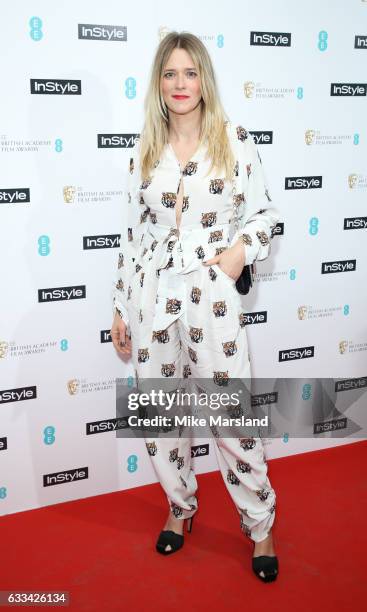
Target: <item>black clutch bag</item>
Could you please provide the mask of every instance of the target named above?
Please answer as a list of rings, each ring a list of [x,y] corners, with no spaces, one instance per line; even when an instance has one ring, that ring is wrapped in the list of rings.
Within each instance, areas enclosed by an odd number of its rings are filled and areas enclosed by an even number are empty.
[[[249,291],[253,284],[253,276],[255,272],[254,263],[249,265],[245,265],[240,275],[235,284],[237,291],[242,295],[246,295]],[[235,182],[235,172],[234,174],[232,184],[232,193],[233,201],[234,219],[236,231],[238,229],[239,225],[237,204],[235,200],[236,189]]]
[[[240,276],[236,282],[236,288],[239,293],[243,295],[247,294],[252,286],[253,282],[254,266],[253,264],[249,265],[245,265]]]

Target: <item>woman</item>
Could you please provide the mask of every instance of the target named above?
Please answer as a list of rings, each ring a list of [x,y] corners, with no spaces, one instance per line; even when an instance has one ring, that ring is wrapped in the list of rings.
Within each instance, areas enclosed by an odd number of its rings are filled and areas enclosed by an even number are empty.
[[[219,98],[212,64],[205,46],[193,34],[170,32],[160,43],[156,53],[145,103],[145,125],[130,154],[127,207],[129,217],[127,235],[122,239],[113,298],[115,316],[111,330],[114,346],[122,354],[132,354],[136,379],[191,379],[210,380],[219,385],[229,380],[251,378],[251,373],[243,308],[235,284],[244,266],[269,255],[272,230],[279,218],[277,210],[269,207],[270,197],[265,185],[260,156],[249,132],[243,126],[234,126],[227,120]],[[222,476],[239,513],[241,530],[255,543],[252,562],[253,571],[265,582],[276,580],[279,562],[274,551],[271,530],[275,515],[275,493],[269,482],[261,438],[215,437],[215,447]],[[195,475],[191,467],[191,447],[189,438],[172,437],[168,438],[153,438],[145,443],[169,504],[168,518],[156,544],[157,551],[167,555],[183,546],[183,519],[187,518],[190,525],[197,508]],[[235,209],[243,226],[230,239],[230,229]]]

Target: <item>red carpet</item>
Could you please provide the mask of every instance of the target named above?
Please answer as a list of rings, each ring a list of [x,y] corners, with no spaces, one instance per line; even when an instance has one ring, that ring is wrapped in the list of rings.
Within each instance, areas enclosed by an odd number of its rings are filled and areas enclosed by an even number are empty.
[[[225,488],[219,472],[197,476],[199,487],[199,510],[194,520],[192,534],[186,534],[184,548],[172,556],[159,556],[154,549],[156,538],[165,521],[167,511],[166,498],[158,484],[1,517],[0,530],[2,554],[0,590],[69,590],[71,602],[69,609],[80,611],[106,610],[111,611],[202,610],[290,610],[345,611],[366,605],[366,460],[367,442],[363,441],[336,448],[269,461],[269,476],[277,493],[277,514],[273,532],[279,563],[279,576],[277,582],[264,584],[251,571],[252,543],[240,532],[238,514]]]

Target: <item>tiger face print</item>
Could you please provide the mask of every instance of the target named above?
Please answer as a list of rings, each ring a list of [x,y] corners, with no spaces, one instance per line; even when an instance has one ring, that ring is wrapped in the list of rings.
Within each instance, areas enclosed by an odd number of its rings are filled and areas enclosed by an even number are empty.
[[[229,376],[228,371],[215,371],[213,375],[213,382],[219,386],[227,386],[229,381]]]
[[[153,331],[152,336],[152,341],[153,343],[156,339],[159,343],[163,344],[168,343],[170,339],[169,334],[167,329],[163,330]]]
[[[176,205],[176,194],[172,192],[163,192],[162,195],[161,203],[167,208],[174,208]]]
[[[183,511],[182,508],[173,502],[171,504],[171,508],[173,515],[177,518],[182,516],[183,515]]]
[[[217,223],[217,212],[215,211],[211,211],[213,212],[202,213],[201,223],[203,228],[211,227]]]
[[[149,215],[150,215],[150,219],[151,223],[156,224],[157,222],[157,214],[153,212],[150,212]]]
[[[174,363],[169,363],[167,364],[162,364],[161,369],[162,376],[169,377],[173,376],[175,372],[176,368]]]
[[[169,461],[171,462],[175,462],[177,460],[178,456],[178,448],[176,448],[174,449],[169,451]]]
[[[181,307],[181,301],[175,298],[167,298],[166,303],[166,313],[171,314],[176,314],[180,311]]]
[[[264,490],[266,489],[256,490],[256,494],[260,500],[261,501],[266,501],[269,495],[269,491]]]
[[[208,243],[213,243],[211,242],[219,241],[223,239],[223,230],[215,230],[217,231],[210,232],[210,237],[209,235]]]
[[[191,360],[195,363],[197,363],[197,355],[196,351],[194,351],[190,346],[188,349],[189,356]]]
[[[156,455],[158,450],[157,446],[155,442],[146,442],[146,447],[150,456],[154,456]]]
[[[183,171],[183,175],[186,176],[190,176],[194,175],[197,171],[198,166],[198,162],[196,162],[190,161],[185,167]]]
[[[241,126],[237,126],[236,129],[238,139],[244,142],[248,137],[248,133],[246,129]]]
[[[217,301],[212,303],[212,309],[213,313],[216,318],[223,317],[227,314],[227,306],[225,300],[221,300],[223,301]]]
[[[190,326],[189,334],[192,341],[198,343],[203,341],[203,329],[201,328],[197,328]]]
[[[239,405],[230,405],[226,407],[226,410],[230,418],[238,418],[244,415],[242,407],[239,403]]]
[[[139,348],[138,351],[138,362],[141,363],[147,362],[150,356],[149,353],[149,349],[147,348]]]
[[[243,233],[242,236],[243,243],[249,246],[253,245],[252,244],[252,239],[250,235],[246,233]]]
[[[183,376],[184,378],[188,378],[191,374],[190,364],[185,364],[183,368]]]
[[[246,450],[250,450],[254,448],[256,444],[256,440],[252,437],[249,438],[241,438],[240,441],[239,439],[241,448],[246,451]]]
[[[209,276],[210,280],[214,282],[215,281],[217,277],[217,273],[215,271],[211,266],[208,271]]]
[[[263,231],[257,231],[256,234],[262,246],[269,244],[269,239],[267,234]]]
[[[213,194],[222,194],[222,193],[224,186],[224,180],[222,179],[211,179],[210,182],[209,188],[209,192]]]
[[[237,460],[236,464],[236,468],[238,472],[243,473],[250,473],[252,469],[249,463],[239,460]]]
[[[244,328],[246,324],[246,313],[243,312],[239,314],[239,323],[241,328]]]
[[[124,256],[122,252],[119,253],[118,265],[118,269],[119,269],[124,266]]]
[[[223,349],[223,351],[226,357],[229,357],[235,355],[237,351],[237,346],[235,342],[236,341],[230,341],[222,343]]]
[[[227,472],[227,482],[229,482],[229,484],[236,485],[238,486],[240,483],[239,479],[237,477],[234,472],[230,469],[228,469]]]
[[[198,259],[204,259],[205,257],[205,253],[203,248],[201,245],[195,249],[195,253],[197,254]]]
[[[244,193],[237,193],[239,194],[235,194],[233,202],[234,202],[234,206],[238,208],[239,206],[245,202],[245,198]]]
[[[193,287],[191,293],[191,299],[192,303],[198,304],[200,303],[201,293],[201,289],[198,287]]]

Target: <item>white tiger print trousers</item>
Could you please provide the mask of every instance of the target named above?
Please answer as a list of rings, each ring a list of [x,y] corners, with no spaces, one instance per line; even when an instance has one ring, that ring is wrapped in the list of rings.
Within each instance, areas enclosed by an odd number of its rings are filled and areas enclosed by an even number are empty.
[[[195,272],[182,276],[185,284],[186,298],[182,314],[163,330],[153,331],[154,304],[129,303],[129,327],[132,344],[132,357],[137,380],[141,389],[147,390],[154,379],[164,379],[166,390],[168,381],[173,391],[178,378],[182,380],[201,380],[220,384],[223,379],[251,379],[251,373],[246,332],[241,315],[240,296],[234,290],[234,281],[221,270],[217,264],[210,267],[218,275],[219,283],[203,282],[203,273]],[[261,437],[220,436],[220,428],[211,427],[219,467],[226,487],[240,516],[240,527],[243,533],[255,542],[265,539],[272,528],[275,517],[276,495],[267,475],[268,468]],[[145,438],[146,447],[161,485],[166,494],[170,510],[175,517],[184,519],[194,515],[199,505],[196,497],[197,483],[191,460],[192,437],[171,433]],[[221,317],[213,317],[213,308],[223,307],[223,301],[227,316],[224,325]],[[200,303],[195,303],[195,289],[202,286]],[[233,300],[224,300],[233,294]]]

